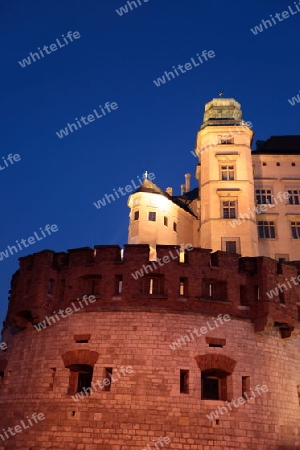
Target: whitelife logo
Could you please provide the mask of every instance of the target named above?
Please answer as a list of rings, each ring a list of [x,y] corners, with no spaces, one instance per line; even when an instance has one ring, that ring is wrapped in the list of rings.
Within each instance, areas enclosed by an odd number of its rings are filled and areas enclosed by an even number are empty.
[[[90,114],[87,116],[82,116],[79,120],[76,116],[75,120],[77,121],[77,125],[74,123],[67,123],[67,127],[66,127],[58,132],[56,132],[56,135],[61,139],[65,136],[69,136],[69,131],[72,133],[80,128],[82,128],[80,121],[85,125],[89,125],[89,123],[91,123],[95,121],[95,115],[97,119],[101,118],[106,115],[106,114],[102,106],[103,105],[99,105],[102,114],[98,114],[97,110],[95,108],[92,112],[96,115]],[[113,110],[114,110],[118,109],[118,104],[115,102],[106,102],[104,106],[104,108],[110,113],[112,109]]]
[[[58,228],[56,224],[51,225],[51,227],[49,224],[45,226],[44,230],[40,227],[40,229],[42,237],[41,237],[36,233],[38,232],[34,232],[34,237],[32,236],[28,238],[27,237],[27,241],[29,245],[27,245],[26,240],[26,239],[21,239],[20,242],[16,239],[16,243],[19,249],[18,251],[17,246],[7,246],[7,249],[1,252],[0,253],[0,260],[1,262],[4,258],[8,258],[9,256],[14,254],[13,251],[17,253],[21,250],[23,250],[22,246],[23,244],[24,248],[28,248],[30,244],[31,245],[32,245],[37,241],[35,240],[39,241],[47,237],[47,236],[44,231],[45,231],[51,236],[51,232],[57,232]]]
[[[69,44],[68,40],[67,39],[68,38],[70,42],[73,42],[73,37],[75,40],[80,38],[81,37],[78,31],[73,32],[69,31],[67,34],[67,38],[63,35],[62,36],[65,43],[66,44],[61,44],[61,43],[58,38],[56,41],[59,47],[55,44],[51,44],[48,48],[45,44],[42,50],[38,46],[38,48],[40,55],[38,53],[34,53],[30,52],[29,56],[21,61],[17,61],[23,69],[27,66],[31,65],[31,59],[33,61],[32,62],[36,62],[36,58],[41,59],[40,56],[41,55],[43,59],[45,56],[43,52],[43,49],[46,54],[50,54],[60,48],[64,47]],[[47,49],[50,48],[50,51]]]

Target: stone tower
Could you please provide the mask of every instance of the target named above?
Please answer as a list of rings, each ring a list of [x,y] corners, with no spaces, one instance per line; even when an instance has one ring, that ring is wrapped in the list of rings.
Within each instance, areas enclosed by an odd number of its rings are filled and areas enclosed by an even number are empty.
[[[254,193],[254,184],[251,151],[251,145],[253,132],[242,119],[242,112],[240,108],[240,104],[231,98],[216,98],[206,104],[203,123],[197,135],[196,153],[199,158],[200,169],[198,169],[199,187],[199,194],[201,202],[200,229],[200,241],[202,247],[234,252],[249,256],[258,256],[258,239],[255,212]],[[239,216],[245,218],[243,226],[232,228],[230,220]]]

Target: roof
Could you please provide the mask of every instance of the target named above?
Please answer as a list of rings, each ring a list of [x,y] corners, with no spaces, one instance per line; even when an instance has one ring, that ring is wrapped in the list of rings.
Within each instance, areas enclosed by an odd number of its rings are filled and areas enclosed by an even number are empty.
[[[285,136],[272,136],[265,141],[257,141],[256,144],[257,148],[253,152],[253,154],[266,154],[287,155],[292,154],[290,155],[300,154],[300,135],[289,135]]]
[[[198,188],[196,188],[183,195],[179,196],[172,196],[168,194],[168,193],[164,191],[151,181],[145,178],[140,186],[138,187],[134,193],[142,192],[162,195],[187,212],[191,214],[196,217],[192,210],[189,208],[189,204],[198,196]]]

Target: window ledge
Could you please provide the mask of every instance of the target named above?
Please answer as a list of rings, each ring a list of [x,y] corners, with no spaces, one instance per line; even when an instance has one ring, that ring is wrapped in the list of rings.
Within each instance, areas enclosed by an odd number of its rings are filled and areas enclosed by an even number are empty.
[[[168,296],[164,294],[146,294],[140,293],[142,294],[133,294],[132,297],[133,298],[150,299],[154,299],[152,298],[159,299],[163,299],[167,300],[168,298]]]
[[[239,304],[238,309],[243,310],[248,310],[251,308],[249,306],[241,305],[240,306]]]

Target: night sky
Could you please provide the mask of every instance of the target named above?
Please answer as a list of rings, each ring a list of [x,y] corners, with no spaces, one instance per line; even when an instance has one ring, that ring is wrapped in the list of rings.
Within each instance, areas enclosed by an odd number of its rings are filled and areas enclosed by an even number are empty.
[[[0,0],[1,56],[1,124],[0,183],[2,191],[2,231],[0,237],[0,252],[37,233],[41,240],[25,248],[20,244],[18,252],[0,261],[1,274],[0,289],[1,293],[0,320],[4,320],[11,275],[17,270],[19,257],[46,249],[62,251],[72,248],[105,244],[123,244],[127,242],[128,219],[127,194],[98,209],[92,204],[118,189],[138,180],[146,169],[155,174],[154,182],[164,189],[170,185],[178,195],[186,172],[195,173],[196,158],[192,155],[196,134],[203,119],[204,104],[223,91],[225,97],[233,97],[242,104],[243,118],[252,122],[255,133],[254,142],[274,135],[299,134],[300,103],[292,107],[287,100],[299,94],[299,40],[300,18],[293,0],[244,2],[211,0],[207,2],[196,0],[139,0],[141,4],[121,16],[115,10],[125,5],[125,0]],[[158,87],[152,82],[167,72],[194,59],[204,50],[214,52],[216,56]],[[118,107],[89,122],[61,139],[55,134],[77,119],[100,112],[106,102],[115,103]],[[249,30],[275,14],[287,11],[290,5],[295,14],[255,35]],[[23,68],[18,62],[47,45],[48,53]],[[56,223],[58,230],[42,238],[41,229]],[[72,43],[66,36],[69,31],[78,32]],[[7,158],[8,154],[17,155],[12,165]],[[193,178],[192,187],[197,185]]]

